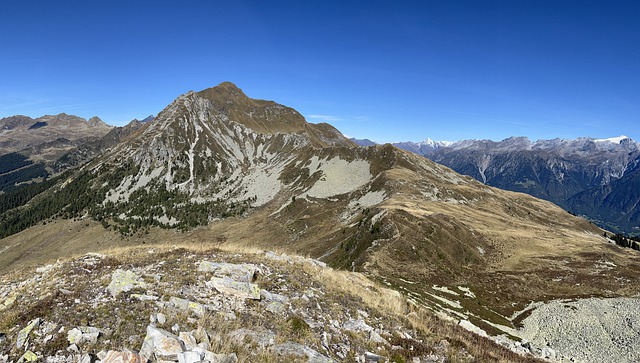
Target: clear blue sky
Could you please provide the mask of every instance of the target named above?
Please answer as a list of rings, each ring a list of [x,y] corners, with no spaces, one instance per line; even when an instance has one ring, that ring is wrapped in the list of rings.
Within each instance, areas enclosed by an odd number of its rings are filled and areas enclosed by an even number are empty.
[[[609,137],[624,134],[640,141],[640,1],[373,1],[215,1],[127,1],[5,0],[0,2],[0,117],[23,113],[32,117],[63,112],[87,118],[96,115],[114,126],[159,112],[177,96],[189,90],[200,90],[228,80],[234,82],[251,97],[269,99],[295,108],[313,122],[328,121],[349,136],[372,139],[380,142],[431,139],[448,140],[483,138],[498,140],[514,135],[541,138]]]

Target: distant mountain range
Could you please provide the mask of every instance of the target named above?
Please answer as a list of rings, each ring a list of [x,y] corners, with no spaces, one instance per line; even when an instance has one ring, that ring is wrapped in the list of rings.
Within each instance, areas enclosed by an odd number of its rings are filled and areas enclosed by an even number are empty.
[[[41,181],[51,176],[80,165],[122,141],[133,133],[146,122],[153,120],[154,116],[149,116],[142,121],[134,120],[124,127],[117,127],[109,126],[96,116],[87,120],[77,116],[62,113],[57,115],[48,115],[33,119],[29,117],[19,115],[0,119],[0,192],[13,190],[22,185]]]
[[[633,234],[640,234],[640,196],[636,190],[640,190],[639,174],[640,144],[625,136],[604,139],[580,138],[572,140],[558,139],[532,141],[524,137],[513,137],[497,142],[489,140],[466,140],[454,142],[445,142],[428,139],[422,142],[407,142],[393,143],[398,147],[426,157],[489,185],[512,191],[522,192],[551,201],[570,211],[587,217],[602,226],[612,230]],[[353,139],[359,145],[366,146],[372,142]]]

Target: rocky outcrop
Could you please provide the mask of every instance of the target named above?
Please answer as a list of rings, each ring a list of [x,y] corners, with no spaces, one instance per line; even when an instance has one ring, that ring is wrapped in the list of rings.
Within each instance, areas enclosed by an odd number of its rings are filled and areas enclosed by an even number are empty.
[[[386,361],[392,356],[411,358],[413,362],[445,361],[448,352],[444,350],[425,351],[425,336],[399,317],[373,308],[348,291],[319,279],[323,275],[336,273],[319,261],[269,252],[251,257],[251,262],[241,255],[220,253],[195,255],[178,250],[162,253],[162,259],[151,249],[142,261],[139,254],[125,263],[104,255],[92,254],[64,263],[60,262],[37,269],[31,278],[21,281],[4,281],[0,288],[0,303],[13,296],[8,306],[17,313],[0,320],[0,330],[5,334],[0,342],[0,362],[100,362],[104,363],[171,362],[187,363],[204,362],[234,363],[238,361],[297,361],[325,363],[349,360],[360,362]],[[39,314],[30,321],[13,326],[4,324],[13,317]],[[350,289],[359,285],[350,282]]]

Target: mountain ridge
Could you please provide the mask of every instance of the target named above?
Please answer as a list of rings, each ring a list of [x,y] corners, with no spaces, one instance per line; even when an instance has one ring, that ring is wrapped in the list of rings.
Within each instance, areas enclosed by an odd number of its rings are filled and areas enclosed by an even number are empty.
[[[511,137],[498,142],[489,140],[465,140],[454,142],[445,146],[433,142],[417,143],[396,143],[397,146],[448,166],[461,173],[472,177],[486,184],[509,190],[526,193],[553,202],[574,213],[579,213],[595,221],[600,225],[616,232],[623,232],[637,234],[640,226],[640,215],[631,207],[623,207],[628,204],[633,205],[640,201],[631,194],[625,192],[640,185],[629,185],[634,178],[625,178],[626,182],[619,182],[634,164],[636,158],[640,156],[640,144],[632,139],[624,136],[601,139],[586,137],[574,139],[556,139],[532,141],[525,137]],[[597,195],[596,201],[600,205],[590,205],[589,198]]]

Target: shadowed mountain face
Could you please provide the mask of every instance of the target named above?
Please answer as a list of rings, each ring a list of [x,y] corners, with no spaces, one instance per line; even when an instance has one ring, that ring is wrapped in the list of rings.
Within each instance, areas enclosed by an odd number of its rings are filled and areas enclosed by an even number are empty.
[[[612,181],[608,184],[590,188],[575,195],[570,198],[566,202],[570,209],[582,215],[589,216],[603,225],[613,230],[619,230],[626,231],[633,234],[640,234],[640,156],[629,164],[624,174],[621,178]]]
[[[88,163],[23,206],[0,215],[0,230],[15,232],[30,226],[34,226],[0,241],[0,248],[11,246],[0,258],[0,264],[11,265],[16,255],[25,260],[52,246],[64,250],[67,243],[82,244],[80,240],[62,240],[64,233],[47,232],[57,228],[38,225],[40,221],[55,217],[94,219],[109,228],[97,239],[112,240],[116,230],[129,241],[169,240],[233,244],[255,248],[275,248],[318,258],[336,267],[359,270],[408,295],[416,302],[439,312],[466,319],[493,331],[503,329],[494,325],[512,326],[518,314],[531,301],[571,296],[632,294],[638,290],[637,284],[628,284],[640,268],[630,253],[608,243],[598,228],[582,219],[570,215],[553,204],[525,195],[492,188],[422,157],[388,145],[358,148],[332,126],[308,124],[297,111],[273,102],[250,99],[231,83],[224,83],[216,87],[182,95],[163,110],[152,122],[143,124],[132,136]],[[190,231],[180,235],[166,232],[167,227]],[[615,268],[597,269],[606,260]],[[38,231],[28,244],[20,241]],[[442,285],[461,293],[450,294]]]

